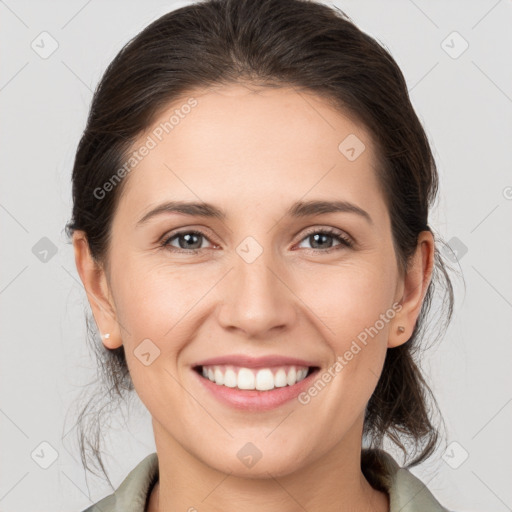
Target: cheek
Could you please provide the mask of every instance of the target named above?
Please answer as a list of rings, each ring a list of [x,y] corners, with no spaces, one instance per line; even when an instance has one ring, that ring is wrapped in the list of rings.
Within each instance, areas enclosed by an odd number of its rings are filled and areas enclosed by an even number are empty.
[[[350,410],[358,411],[370,397],[377,383],[385,359],[390,322],[396,313],[393,307],[394,275],[391,268],[386,271],[376,261],[371,264],[347,266],[335,272],[330,268],[321,273],[317,273],[314,288],[311,283],[298,294],[315,314],[317,328],[331,351],[331,366],[318,377],[329,385],[334,393],[328,393],[333,401],[331,410],[340,410],[336,403],[351,404]],[[343,408],[344,415],[348,409]]]
[[[314,276],[314,281],[306,275],[302,283],[298,287],[298,295],[310,311],[314,314],[311,318],[317,318],[317,323],[332,347],[338,352],[343,350],[349,341],[367,328],[371,327],[392,305],[394,288],[393,280],[394,276],[392,269],[384,270],[383,265],[376,262],[368,261],[348,264],[335,268],[331,266],[316,270]],[[387,331],[385,327],[379,330]]]
[[[181,378],[179,370],[180,354],[191,338],[187,328],[187,314],[198,300],[188,277],[178,270],[171,270],[168,265],[149,265],[144,262],[144,258],[125,258],[122,264],[118,265],[116,274],[113,273],[112,284],[115,291],[115,303],[117,316],[122,327],[122,337],[128,367],[136,392],[154,417],[164,416],[171,400],[177,408],[183,392],[178,382]]]
[[[115,298],[116,309],[118,317],[128,332],[123,334],[123,341],[132,344],[145,338],[159,340],[171,336],[176,339],[174,335],[175,328],[198,299],[200,292],[194,293],[194,285],[189,276],[178,268],[172,268],[168,265],[146,265],[143,259],[127,258],[119,268],[112,285],[116,291]]]
[[[180,388],[175,386],[170,374],[179,380],[183,379],[182,356],[184,351],[194,337],[204,315],[204,297],[218,280],[216,274],[206,267],[186,270],[184,267],[172,266],[161,257],[156,263],[145,257],[130,256],[124,259],[123,263],[117,266],[117,273],[113,273],[112,284],[115,291],[115,305],[118,318],[122,327],[122,338],[129,370],[136,389],[143,402],[150,408],[150,402],[159,398],[153,393],[145,397],[147,390],[161,389],[164,396],[180,396]],[[161,388],[165,382],[166,392]]]

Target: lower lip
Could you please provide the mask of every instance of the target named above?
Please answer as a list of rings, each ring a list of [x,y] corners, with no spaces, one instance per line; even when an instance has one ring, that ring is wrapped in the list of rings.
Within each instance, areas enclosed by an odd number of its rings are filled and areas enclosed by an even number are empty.
[[[221,402],[235,408],[243,410],[262,411],[270,410],[278,407],[294,399],[306,388],[310,385],[312,379],[318,373],[318,369],[316,369],[301,381],[291,386],[276,388],[267,391],[251,390],[241,390],[237,388],[232,388],[222,385],[218,385],[204,377],[194,370],[192,370],[202,384],[208,390]]]

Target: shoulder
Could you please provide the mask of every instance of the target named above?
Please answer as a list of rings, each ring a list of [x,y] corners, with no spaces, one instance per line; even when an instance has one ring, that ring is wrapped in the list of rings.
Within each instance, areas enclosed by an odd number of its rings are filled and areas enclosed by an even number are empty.
[[[81,512],[115,512],[119,511],[128,512],[144,512],[148,496],[158,478],[158,459],[156,453],[152,453],[143,459],[125,478],[113,494],[109,495]]]
[[[361,464],[363,473],[373,487],[388,493],[390,501],[390,512],[450,512],[447,508],[443,507],[432,494],[424,483],[407,469],[401,467],[391,455],[381,449],[362,449]]]

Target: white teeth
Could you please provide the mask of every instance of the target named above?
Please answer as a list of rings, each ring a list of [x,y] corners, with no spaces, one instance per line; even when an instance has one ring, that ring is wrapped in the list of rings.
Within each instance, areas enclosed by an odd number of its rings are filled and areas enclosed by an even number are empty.
[[[255,377],[252,371],[246,368],[241,368],[238,373],[237,386],[240,389],[244,389],[248,390],[255,389]]]
[[[297,378],[295,367],[292,367],[289,371],[287,377],[287,383],[288,385],[292,385],[296,382]]]
[[[227,369],[224,376],[224,384],[225,386],[233,388],[237,386],[237,376],[235,372],[231,369]]]
[[[215,382],[219,384],[223,384],[224,382],[224,376],[222,372],[219,368],[215,368],[214,371],[214,378]]]
[[[274,377],[274,383],[275,387],[285,387],[287,384],[287,375],[284,369],[280,368],[277,372]]]
[[[264,391],[287,386],[291,386],[304,379],[308,372],[308,368],[292,366],[281,367],[274,371],[270,368],[252,369],[242,367],[238,368],[230,366],[216,366],[202,367],[202,375],[218,385],[245,390],[255,390]]]
[[[257,372],[256,377],[256,389],[264,391],[265,390],[269,390],[274,388],[274,378],[272,373],[270,369],[264,369]]]

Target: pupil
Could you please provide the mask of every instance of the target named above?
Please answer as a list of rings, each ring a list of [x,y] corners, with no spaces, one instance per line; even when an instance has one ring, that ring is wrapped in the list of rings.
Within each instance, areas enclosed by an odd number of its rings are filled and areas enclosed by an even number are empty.
[[[181,248],[191,248],[190,246],[194,244],[194,242],[189,243],[193,237],[194,238],[198,239],[199,238],[198,235],[192,233],[190,234],[186,234],[182,236],[186,241],[186,242],[184,247],[182,246]]]
[[[323,241],[325,241],[325,237],[330,238],[330,235],[324,234],[316,234],[312,235],[312,237],[315,241],[312,245],[314,246],[315,243],[317,243],[318,239],[323,239]]]

